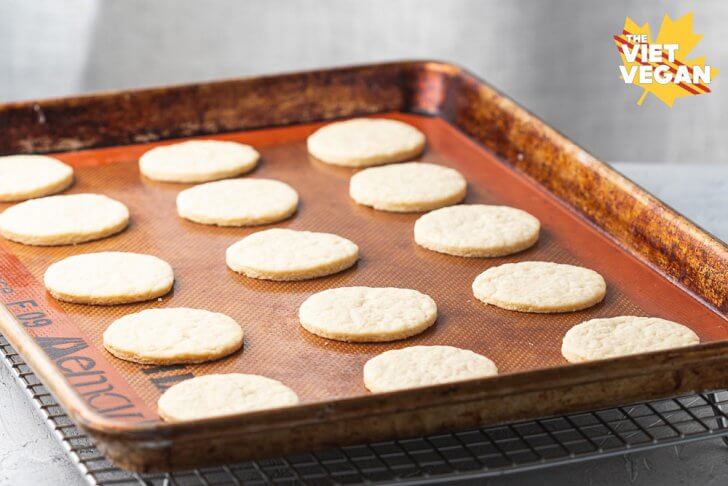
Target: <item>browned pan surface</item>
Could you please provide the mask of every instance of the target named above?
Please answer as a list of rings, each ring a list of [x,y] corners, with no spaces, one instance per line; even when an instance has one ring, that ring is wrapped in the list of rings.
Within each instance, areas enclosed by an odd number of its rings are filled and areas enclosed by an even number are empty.
[[[420,128],[429,138],[423,160],[453,167],[465,174],[469,184],[467,203],[505,204],[523,209],[541,219],[543,230],[536,247],[508,258],[468,259],[439,254],[418,247],[413,240],[413,225],[419,214],[390,214],[355,205],[348,197],[348,180],[352,170],[327,166],[308,157],[304,139],[322,124],[311,124],[210,136],[251,144],[263,154],[260,167],[246,177],[276,178],[294,186],[302,197],[298,215],[276,226],[305,230],[333,232],[357,242],[361,250],[361,260],[354,268],[334,276],[304,282],[278,283],[248,279],[229,270],[225,264],[225,249],[237,240],[264,227],[247,229],[201,226],[178,218],[175,207],[175,195],[189,185],[152,182],[140,177],[136,160],[155,143],[66,153],[57,156],[76,168],[77,181],[68,193],[98,192],[123,201],[131,209],[131,227],[115,237],[76,246],[39,248],[1,241],[2,248],[17,257],[37,281],[26,283],[48,309],[61,309],[115,369],[152,411],[163,387],[189,376],[226,372],[256,373],[281,380],[294,389],[305,403],[366,395],[360,374],[367,359],[385,350],[420,344],[445,344],[467,348],[492,358],[504,374],[568,364],[560,355],[561,337],[570,327],[586,319],[622,315],[652,315],[680,322],[692,328],[704,342],[728,338],[728,326],[724,319],[625,251],[541,188],[439,118],[391,114]],[[215,363],[158,369],[125,362],[108,355],[102,348],[102,332],[114,319],[149,307],[197,307],[228,314],[242,325],[246,333],[244,350]],[[298,307],[309,294],[332,287],[355,285],[408,287],[430,294],[440,307],[437,325],[419,336],[391,344],[348,344],[322,339],[303,330],[297,320]],[[108,250],[143,252],[161,257],[174,267],[176,280],[173,292],[161,300],[132,305],[102,307],[57,303],[39,286],[45,269],[52,263],[69,255]],[[493,265],[528,260],[543,260],[587,266],[602,274],[609,285],[606,300],[592,309],[566,314],[545,315],[510,312],[480,303],[472,296],[471,283],[478,274]]]

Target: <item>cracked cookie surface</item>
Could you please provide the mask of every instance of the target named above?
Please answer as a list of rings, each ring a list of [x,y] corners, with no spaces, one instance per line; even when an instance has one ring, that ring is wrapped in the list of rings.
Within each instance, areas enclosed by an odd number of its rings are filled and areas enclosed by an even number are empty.
[[[257,165],[259,158],[259,153],[251,146],[231,141],[205,140],[194,140],[156,147],[144,153],[139,160],[140,172],[149,179],[167,182],[187,183],[212,181],[236,176],[249,172]]]
[[[126,315],[115,321],[103,333],[103,346],[112,354],[120,359],[145,364],[167,364],[198,363],[218,359],[237,351],[243,345],[243,330],[237,322],[227,315],[194,308],[157,308]]]
[[[74,175],[73,168],[52,157],[37,155],[12,155],[0,157],[0,201],[11,202],[46,196],[62,191],[72,184]]]
[[[565,334],[562,344],[562,355],[570,362],[575,363],[596,360],[698,344],[700,340],[696,333],[684,325],[663,319],[654,317],[618,316],[620,317],[594,319],[583,322],[573,327]]]
[[[421,333],[435,323],[437,316],[437,307],[434,301],[427,295],[412,289],[360,287],[343,287],[326,290],[312,295],[301,305],[299,311],[300,324],[309,332],[328,339],[351,342],[381,342],[402,339]]]
[[[310,154],[325,163],[349,167],[366,167],[404,161],[417,156],[424,150],[425,136],[416,128],[406,123],[396,120],[376,118],[359,118],[329,124],[317,130],[307,140],[307,147]]]
[[[110,305],[144,301],[156,298],[169,292],[173,286],[174,276],[171,266],[162,259],[150,255],[125,252],[100,252],[70,256],[49,266],[44,275],[44,283],[46,288],[56,299],[68,302],[85,304]]]
[[[282,281],[302,280],[330,275],[347,269],[356,263],[359,253],[359,247],[350,240],[333,234],[275,228],[254,233],[231,245],[226,252],[226,261],[229,268],[252,278]]]
[[[176,200],[178,215],[185,219],[202,224],[222,226],[250,226],[274,223],[288,218],[296,211],[298,203],[298,193],[289,185],[280,181],[269,179],[234,179],[212,182],[195,186],[180,192]]]
[[[486,357],[471,351],[450,346],[413,346],[401,349],[387,351],[378,355],[366,362],[363,372],[364,385],[372,392],[384,392],[471,379],[496,375],[498,371],[495,363]]]
[[[407,162],[362,170],[351,177],[349,190],[351,198],[359,204],[383,211],[398,212],[413,212],[426,211],[458,203],[465,198],[467,185],[465,178],[455,169],[424,162]]]
[[[295,392],[277,380],[257,375],[234,373],[228,374],[215,374],[196,377],[174,385],[162,394],[158,401],[158,413],[166,421],[183,421],[237,414],[296,405],[299,401]]]
[[[546,313],[569,312],[588,308],[602,301],[606,293],[606,284],[602,276],[593,270],[577,266],[547,262],[520,262],[506,264],[490,268],[479,275],[474,281],[472,287],[475,297],[485,303],[506,309],[524,312]]]
[[[420,217],[416,222],[414,228],[415,243],[425,248],[442,253],[458,256],[471,257],[494,257],[507,255],[521,251],[534,245],[538,239],[540,227],[538,219],[526,212],[512,207],[475,204],[473,205],[458,205],[434,210]]]
[[[45,197],[26,201],[9,208],[0,214],[0,234],[7,239],[29,245],[50,246],[76,244],[108,237],[121,231],[127,227],[129,220],[129,213],[127,207],[119,201],[100,194],[72,194]]]

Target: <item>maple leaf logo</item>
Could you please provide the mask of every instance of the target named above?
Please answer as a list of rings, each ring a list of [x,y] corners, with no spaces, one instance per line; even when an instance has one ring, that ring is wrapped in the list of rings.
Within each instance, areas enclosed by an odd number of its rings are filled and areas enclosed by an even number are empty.
[[[663,18],[656,40],[652,41],[649,24],[637,25],[631,18],[627,17],[621,34],[613,37],[622,61],[622,78],[627,83],[638,85],[644,90],[636,103],[641,106],[650,92],[668,106],[672,107],[676,99],[688,96],[710,93],[709,83],[698,79],[694,76],[696,69],[705,72],[707,67],[708,76],[713,78],[718,74],[718,70],[706,65],[705,56],[688,59],[689,55],[701,40],[702,36],[693,31],[693,14],[689,13],[674,21],[666,14]],[[673,82],[657,82],[653,79],[643,78],[637,75],[640,69],[647,69],[657,78],[658,71],[672,77]],[[650,55],[657,52],[661,55]],[[664,49],[669,46],[673,49]]]

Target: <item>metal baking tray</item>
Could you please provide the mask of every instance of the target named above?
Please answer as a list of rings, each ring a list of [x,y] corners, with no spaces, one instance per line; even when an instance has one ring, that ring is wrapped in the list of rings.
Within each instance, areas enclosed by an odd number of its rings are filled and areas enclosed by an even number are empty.
[[[454,66],[436,62],[404,62],[0,106],[0,153],[51,153],[75,167],[78,180],[68,192],[100,192],[125,202],[131,210],[132,225],[118,236],[77,246],[41,248],[0,242],[0,328],[76,422],[90,434],[104,453],[122,467],[142,471],[175,469],[467,427],[727,386],[728,378],[721,370],[728,361],[728,249],[717,241],[475,77]],[[493,259],[462,259],[427,251],[414,245],[411,228],[418,215],[383,213],[355,205],[347,196],[349,170],[321,164],[307,155],[304,138],[328,120],[372,114],[402,119],[426,133],[429,145],[422,159],[455,167],[469,180],[467,201],[510,205],[530,211],[544,223],[541,239],[535,247],[517,255]],[[291,283],[255,281],[229,271],[224,264],[224,248],[256,229],[199,226],[176,217],[174,198],[185,185],[159,183],[140,178],[136,161],[149,147],[193,135],[239,141],[258,147],[263,163],[249,177],[273,177],[292,184],[302,196],[299,214],[278,226],[339,233],[360,245],[363,258],[354,269],[322,279]],[[215,363],[181,366],[143,366],[118,360],[103,351],[100,334],[118,316],[155,306],[193,306],[224,312],[236,318],[246,329],[245,351]],[[297,307],[312,292],[344,285],[396,285],[425,291],[439,304],[437,325],[417,337],[388,344],[350,344],[328,341],[306,333],[297,322]],[[68,255],[110,249],[152,253],[170,262],[176,271],[175,289],[160,301],[112,307],[95,307],[55,302],[42,288],[42,274],[49,264]],[[604,303],[578,313],[548,315],[521,314],[483,305],[470,294],[472,278],[490,266],[522,260],[545,260],[583,265],[601,272],[609,288]],[[231,371],[258,373],[282,380],[300,394],[301,406],[181,424],[162,424],[154,409],[163,389],[190,376]],[[585,319],[626,314],[655,315],[687,324],[699,334],[703,343],[692,347],[570,366],[560,355],[560,339],[569,327]],[[465,347],[492,357],[503,374],[498,377],[377,395],[367,393],[360,378],[364,361],[387,349],[434,343]]]

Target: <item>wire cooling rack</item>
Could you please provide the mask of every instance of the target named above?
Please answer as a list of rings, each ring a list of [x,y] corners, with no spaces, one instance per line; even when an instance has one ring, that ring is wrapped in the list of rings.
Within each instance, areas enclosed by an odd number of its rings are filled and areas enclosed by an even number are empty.
[[[459,432],[346,447],[325,451],[166,474],[134,474],[117,469],[96,449],[91,439],[78,429],[18,354],[0,333],[0,349],[4,361],[45,418],[47,423],[90,485],[126,485],[311,484],[316,485],[374,483],[433,483],[491,477],[521,471],[623,454],[714,437],[728,437],[728,395],[726,391],[698,394],[625,406],[488,427]]]

